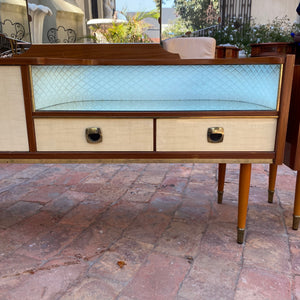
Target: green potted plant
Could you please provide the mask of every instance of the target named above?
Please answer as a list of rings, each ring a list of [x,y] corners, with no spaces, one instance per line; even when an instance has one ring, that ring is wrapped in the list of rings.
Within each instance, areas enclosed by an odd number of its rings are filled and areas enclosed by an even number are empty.
[[[152,43],[151,39],[147,36],[146,31],[150,26],[145,20],[147,18],[151,18],[158,19],[159,13],[157,9],[147,12],[138,12],[133,15],[128,14],[125,10],[119,13],[124,16],[125,20],[122,22],[118,22],[114,20],[112,22],[109,26],[96,25],[89,27],[94,34],[94,35],[88,37],[99,43],[99,38],[97,38],[97,34],[103,38],[106,43]]]
[[[249,23],[242,24],[241,20],[233,19],[227,22],[224,27],[212,33],[211,36],[215,37],[218,45],[221,44],[229,44],[234,45],[243,50],[246,56],[259,56],[279,54],[294,53],[295,49],[295,44],[291,34],[299,31],[299,24],[292,24],[286,15],[284,18],[276,18],[271,22],[267,24],[256,24],[253,18]]]

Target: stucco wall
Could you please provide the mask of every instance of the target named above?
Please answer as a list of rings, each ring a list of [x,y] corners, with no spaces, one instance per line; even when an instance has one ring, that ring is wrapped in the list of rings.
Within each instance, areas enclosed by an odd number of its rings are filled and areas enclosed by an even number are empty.
[[[3,33],[12,38],[14,38],[29,42],[30,42],[30,33],[28,23],[26,7],[26,3],[25,0],[16,0],[10,1],[4,0],[0,0],[0,21],[1,25],[0,29],[0,33]],[[23,27],[18,27],[15,23],[20,23]]]
[[[286,0],[288,1],[280,0],[252,0],[252,17],[255,18],[255,22],[262,24],[267,23],[273,20],[277,17],[281,18],[287,15],[292,22],[297,21],[299,22],[299,18],[297,15],[296,10],[299,0]]]

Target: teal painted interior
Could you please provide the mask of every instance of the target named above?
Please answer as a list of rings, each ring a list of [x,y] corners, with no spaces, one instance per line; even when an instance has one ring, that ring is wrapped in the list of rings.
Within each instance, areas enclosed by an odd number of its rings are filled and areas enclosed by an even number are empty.
[[[100,111],[189,111],[244,110],[276,110],[280,78],[281,64],[251,64],[247,65],[129,65],[72,66],[66,65],[42,66],[32,66],[32,76],[35,106],[35,110]]]

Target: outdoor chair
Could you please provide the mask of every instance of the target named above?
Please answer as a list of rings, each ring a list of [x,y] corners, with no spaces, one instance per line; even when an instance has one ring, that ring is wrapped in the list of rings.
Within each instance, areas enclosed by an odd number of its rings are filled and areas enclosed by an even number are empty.
[[[163,41],[162,44],[163,47],[166,51],[179,54],[181,59],[211,59],[215,58],[216,46],[216,40],[211,37],[180,37],[178,38],[171,38]]]

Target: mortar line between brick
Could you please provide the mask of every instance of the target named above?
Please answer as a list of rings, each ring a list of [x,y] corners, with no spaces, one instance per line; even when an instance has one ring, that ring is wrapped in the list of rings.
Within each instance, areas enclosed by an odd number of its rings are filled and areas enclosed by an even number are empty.
[[[165,231],[169,228],[174,219],[174,216],[178,208],[182,205],[182,201],[181,200],[181,205],[179,205],[175,211],[174,211],[169,223],[168,224],[165,229],[157,239],[155,243],[153,244],[153,248],[145,258],[140,267],[136,272],[135,276],[133,276],[116,297],[114,300],[119,300],[127,286],[131,285],[130,284],[136,277],[139,272],[140,269],[143,268],[144,264],[147,263],[149,256],[153,254],[154,253],[161,253],[157,251],[156,250],[157,246],[160,239],[163,235]],[[187,180],[186,184],[181,194],[182,197],[190,181],[190,179],[192,172],[191,172],[189,176],[189,180]],[[168,171],[172,169],[171,167],[169,170],[165,172],[164,176],[161,181],[162,183],[167,177]],[[145,206],[144,211],[146,211],[149,206],[149,203],[151,200]],[[137,215],[130,224],[131,224],[135,221],[134,220],[139,216]],[[124,233],[124,232],[127,229],[124,229],[123,233],[122,231],[122,237]],[[160,185],[159,184],[157,188],[160,188],[161,184]],[[178,292],[180,289],[181,284],[178,289]],[[193,166],[194,168],[194,163]],[[129,224],[128,227],[130,226]]]
[[[121,233],[119,238],[113,241],[106,249],[95,261],[91,262],[89,267],[87,271],[87,275],[93,266],[93,265],[99,262],[105,253],[107,251],[115,244],[119,241],[124,237],[124,233],[126,230],[134,221],[138,216],[138,213],[133,219],[128,225],[128,226],[123,229]],[[141,175],[137,176],[135,180],[130,184],[128,188],[124,190],[124,191],[117,200],[111,203],[99,216],[103,215],[113,206],[118,203],[119,203],[120,200],[126,193],[135,183],[140,176]],[[88,230],[88,228],[96,223],[98,221],[95,221],[89,225],[85,230]],[[125,168],[125,165],[124,165],[116,172],[118,172]],[[146,168],[146,166],[145,166],[142,172],[144,173]],[[112,179],[115,176],[112,176],[111,181]]]
[[[3,192],[4,193],[11,189],[15,188],[15,187],[24,185],[28,184],[28,182],[36,180],[34,178],[43,172],[50,169],[51,167],[50,165],[44,170],[39,171],[37,174],[36,173],[33,177],[24,179],[22,182],[13,184],[7,187],[7,189],[0,191],[0,196]],[[3,178],[0,180],[10,178],[11,174],[8,175]],[[23,171],[24,171],[24,169],[21,171],[19,171],[14,174],[15,175]],[[9,206],[5,208],[8,208],[12,205]]]
[[[242,246],[242,250],[240,266],[239,273],[238,271],[237,277],[235,282],[234,293],[234,299],[235,299],[238,286],[239,280],[240,282],[241,275],[244,265],[244,258],[245,246],[245,242]],[[246,240],[246,236],[247,232],[245,235],[245,238]]]
[[[245,246],[246,241],[247,237],[248,217],[247,219],[246,217],[246,227],[244,239],[244,243],[242,245],[242,250],[240,262],[240,268],[238,273],[237,276],[235,283],[234,290],[234,299],[236,298],[236,294],[238,286],[244,266],[244,262]],[[247,216],[248,214],[249,206],[248,205],[247,212]],[[251,189],[251,186],[250,187]]]
[[[156,247],[154,243],[153,248],[149,253],[150,254],[146,255],[144,260],[141,264],[140,268],[137,270],[135,275],[138,274],[139,271],[144,265],[148,260],[149,255],[153,254],[154,252],[155,247]],[[126,288],[126,287],[130,285],[130,283],[134,280],[136,276],[133,276],[122,289],[119,293],[115,298],[114,300],[118,300],[121,295],[122,297],[122,293]],[[129,226],[135,221],[138,216],[138,214],[132,221],[122,232],[121,237],[119,240],[124,237],[124,233]],[[144,208],[143,211],[146,211],[149,207],[149,202],[152,200],[150,199],[151,200],[147,203],[146,203]],[[168,171],[166,171],[163,178],[162,178],[161,182],[163,182],[167,176],[166,176]],[[147,166],[147,164],[142,172],[145,173]],[[141,174],[140,176],[138,176],[134,182],[138,180],[138,178],[142,176]],[[159,184],[157,188],[161,187],[160,186]],[[156,240],[158,241],[161,236]],[[152,198],[155,193],[154,191],[154,193],[151,198]],[[130,239],[130,237],[127,238]],[[133,186],[133,183],[132,184]]]
[[[60,257],[61,254],[64,250],[66,248],[83,233],[88,230],[89,227],[97,221],[93,221],[89,226],[85,228],[76,235],[72,241],[66,245],[55,255],[54,256],[43,261],[42,262],[39,267],[44,267],[42,266],[53,259]],[[76,208],[80,205],[81,201],[80,200],[77,204],[64,213],[64,215],[60,217],[60,220],[66,215],[71,211]],[[110,204],[100,215],[104,214],[110,207],[117,203],[127,190],[125,190],[125,191],[120,197],[118,200]],[[25,243],[13,251],[12,255],[13,254],[25,245],[36,239],[36,237],[35,237]],[[61,221],[58,221],[51,226],[51,229],[55,230],[55,227],[59,226],[60,222]],[[18,223],[24,222],[27,218],[23,219]],[[44,210],[43,209],[42,207],[35,215],[39,212]],[[115,173],[119,172],[124,166],[122,168],[118,169]],[[61,196],[69,190],[72,190],[70,189],[69,189],[64,192]],[[113,245],[110,245],[107,249],[108,249]],[[113,178],[116,174],[115,174],[111,177]],[[37,236],[37,237],[41,235],[42,235],[42,233]],[[1,258],[0,261],[2,260]]]
[[[285,221],[284,214],[284,209],[283,209],[280,197],[276,188],[275,193],[278,199],[278,209],[280,213],[281,220],[283,224],[287,242],[289,254],[289,258],[288,260],[290,264],[291,268],[291,272],[292,284],[291,289],[292,287],[291,296],[291,300],[296,299],[298,298],[295,295],[295,279],[296,275],[293,270],[292,261],[292,257],[290,240],[287,226]]]
[[[84,276],[74,285],[73,285],[66,290],[63,295],[62,295],[57,299],[59,299],[65,295],[72,289],[76,288],[82,281],[89,277],[89,273],[91,269],[95,264],[99,262],[105,253],[106,252],[114,245],[124,237],[124,233],[126,230],[132,223],[136,219],[138,215],[128,224],[128,226],[127,227],[123,229],[121,233],[119,238],[115,240],[111,243],[108,246],[102,253],[102,254],[97,257],[94,261],[90,262]],[[111,203],[103,212],[99,214],[99,217],[107,212],[111,207],[119,202],[121,198],[125,195],[129,188],[133,186],[137,180],[141,175],[139,175],[120,196],[117,200]],[[112,182],[110,181],[121,171],[125,168],[125,163],[122,167],[115,171],[114,174],[108,182]],[[95,221],[91,223],[88,227],[83,230],[82,233],[86,231],[97,222],[96,219]],[[68,243],[59,253],[60,253],[69,245]],[[146,166],[145,166],[142,172],[140,173],[145,173]],[[122,289],[123,290],[127,285]]]
[[[192,264],[191,262],[190,267],[186,273],[177,291],[176,298],[180,297],[179,296],[179,293],[185,281],[188,277],[192,269],[194,264],[194,260],[199,256],[201,251],[200,250],[202,241],[208,229],[209,223],[209,217],[205,227],[202,233],[202,234],[198,247],[199,248],[198,252],[193,259]],[[190,182],[191,178],[193,169],[194,171],[195,165],[194,163],[192,169],[188,182],[184,190],[184,192],[187,187],[189,182]],[[212,211],[212,205],[213,207],[211,200],[210,202],[210,209],[209,216],[211,215]],[[181,206],[183,204],[182,202]],[[215,198],[214,200],[216,200]]]

